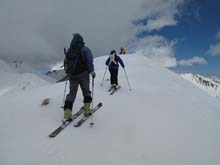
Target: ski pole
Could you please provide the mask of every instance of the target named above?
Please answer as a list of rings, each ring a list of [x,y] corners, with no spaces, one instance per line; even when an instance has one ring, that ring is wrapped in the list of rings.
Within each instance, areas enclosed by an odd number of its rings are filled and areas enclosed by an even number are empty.
[[[130,92],[132,90],[129,83],[127,75],[125,68],[124,69],[123,67],[126,78],[129,88]]]
[[[104,79],[106,74],[107,68],[107,66],[106,66],[103,78],[101,84],[102,87],[103,85]]]
[[[92,94],[91,92],[92,96],[92,104],[91,102],[92,106],[92,110],[94,107],[93,108],[94,103],[93,105],[94,101],[93,102],[94,98],[94,78],[92,78]],[[93,115],[91,113],[91,120],[90,125],[93,126],[94,125],[93,120]]]

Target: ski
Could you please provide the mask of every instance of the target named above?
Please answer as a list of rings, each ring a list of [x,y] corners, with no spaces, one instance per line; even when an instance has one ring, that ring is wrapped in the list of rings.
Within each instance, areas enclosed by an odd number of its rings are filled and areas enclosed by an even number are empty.
[[[84,116],[73,126],[75,127],[79,127],[91,116]],[[98,103],[98,105],[92,109],[91,110],[92,115],[94,113],[99,109],[102,107],[102,103],[100,103],[102,102]]]
[[[112,95],[119,89],[122,87],[120,86],[116,87],[118,88],[112,90],[109,94]]]
[[[108,88],[108,92],[110,92],[114,89],[113,88],[112,86],[109,90]]]
[[[72,120],[68,121],[70,120],[66,120],[62,121],[62,124],[50,134],[49,135],[50,138],[54,138],[55,137],[65,128],[74,120],[78,117],[84,112],[83,107],[81,107],[79,111],[75,113],[72,117]]]

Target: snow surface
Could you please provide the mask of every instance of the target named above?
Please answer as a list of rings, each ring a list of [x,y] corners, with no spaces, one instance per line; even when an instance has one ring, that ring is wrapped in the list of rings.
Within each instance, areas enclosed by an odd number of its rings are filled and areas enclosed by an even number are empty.
[[[12,67],[5,62],[1,60],[0,61],[0,96],[2,96],[6,94],[12,94],[16,92],[22,92],[35,88],[50,84],[51,80],[52,82],[51,78],[45,76],[41,74],[41,75],[37,73],[31,73],[30,67],[29,69],[28,67],[14,68]],[[26,68],[27,70],[24,69]]]
[[[12,68],[6,63],[2,60],[0,60],[0,71],[3,72],[14,72]]]
[[[49,138],[48,134],[61,124],[63,117],[63,110],[60,108],[63,104],[63,98],[65,82],[49,85],[23,92],[17,92],[12,95],[4,95],[4,97],[0,97],[0,127],[1,131],[0,148],[0,164],[5,165],[68,165],[72,164],[81,165],[182,165],[220,165],[220,154],[220,101],[212,97],[202,90],[168,70],[157,65],[147,58],[140,55],[126,55],[122,57],[126,66],[126,71],[132,90],[129,90],[125,75],[123,69],[119,69],[119,81],[121,88],[118,92],[111,96],[107,92],[109,85],[109,81],[105,81],[103,86],[100,85],[104,74],[105,68],[104,63],[107,57],[100,57],[95,59],[95,65],[97,76],[95,80],[94,103],[102,101],[103,106],[93,117],[95,124],[92,128],[89,125],[89,121],[79,128],[75,128],[72,124],[69,126],[54,139]],[[82,97],[80,89],[73,108],[74,112],[82,106]],[[50,104],[43,107],[39,106],[44,98],[51,98]],[[110,74],[106,74],[105,80],[108,80]]]

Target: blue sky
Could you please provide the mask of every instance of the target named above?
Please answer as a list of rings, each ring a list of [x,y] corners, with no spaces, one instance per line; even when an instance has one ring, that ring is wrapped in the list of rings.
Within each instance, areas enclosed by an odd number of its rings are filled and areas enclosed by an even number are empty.
[[[206,73],[212,75],[216,74],[220,75],[220,50],[218,50],[218,56],[213,56],[208,52],[210,45],[214,45],[220,42],[220,38],[217,37],[220,31],[220,23],[219,19],[220,7],[220,0],[210,0],[212,1],[204,0],[198,0],[194,2],[192,7],[185,11],[193,14],[187,16],[187,14],[182,18],[180,23],[177,28],[170,29],[174,32],[173,33],[180,36],[183,40],[179,42],[176,46],[176,55],[177,59],[186,58],[190,58],[194,56],[199,56],[204,58],[207,62],[207,64],[202,64],[200,65],[196,64],[190,67],[177,67],[177,70],[189,71],[193,72]],[[169,36],[173,32],[164,30],[164,34]],[[192,12],[196,11],[197,14]]]
[[[182,9],[181,14],[177,17],[178,23],[174,26],[165,27],[160,30],[147,31],[143,31],[137,35],[140,37],[151,35],[155,35],[155,34],[164,36],[167,40],[175,40],[176,42],[174,49],[175,53],[175,57],[177,61],[184,59],[185,60],[189,60],[196,56],[201,58],[205,60],[203,63],[197,62],[192,63],[192,65],[178,65],[175,67],[171,67],[173,70],[183,72],[190,72],[207,74],[212,75],[220,75],[220,48],[216,48],[217,54],[214,56],[209,53],[210,45],[216,46],[220,41],[220,24],[220,20],[219,16],[220,12],[220,0],[210,0],[212,1],[204,0],[193,0],[188,3]],[[147,18],[140,21],[143,24],[147,24]]]

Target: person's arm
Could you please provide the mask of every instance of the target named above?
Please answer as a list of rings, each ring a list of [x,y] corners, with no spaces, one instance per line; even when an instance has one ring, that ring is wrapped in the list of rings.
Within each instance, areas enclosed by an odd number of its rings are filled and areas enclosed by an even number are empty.
[[[118,60],[118,61],[123,68],[125,67],[125,66],[122,60],[119,56],[117,56]]]
[[[82,54],[84,56],[85,62],[87,66],[87,68],[89,72],[90,73],[94,72],[93,56],[93,55],[90,49],[86,47],[84,49],[83,47]]]
[[[105,64],[109,66],[110,58],[108,58],[105,63]]]

